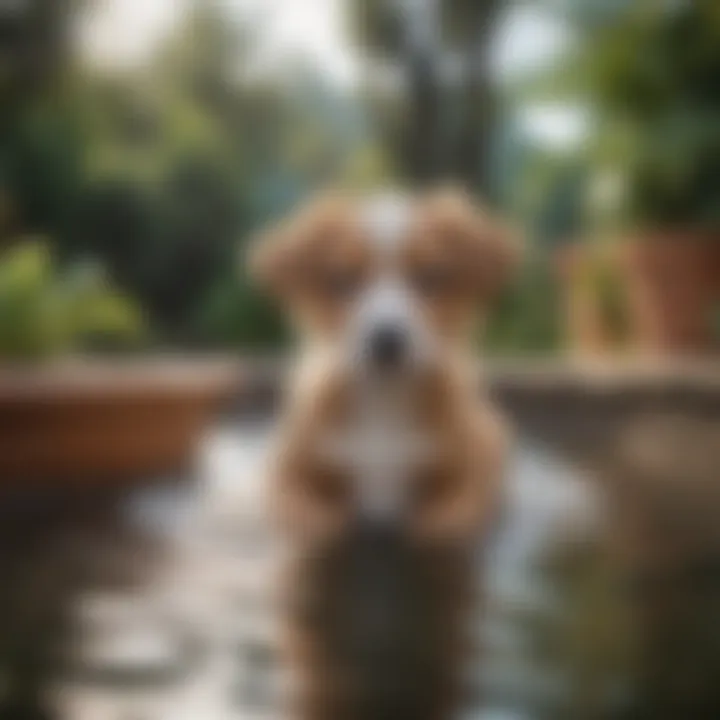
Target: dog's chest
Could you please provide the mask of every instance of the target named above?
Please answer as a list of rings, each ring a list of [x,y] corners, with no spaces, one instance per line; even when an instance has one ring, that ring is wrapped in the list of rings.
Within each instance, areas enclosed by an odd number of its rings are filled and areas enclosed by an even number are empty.
[[[433,444],[432,439],[413,411],[411,404],[391,392],[385,393],[368,391],[352,403],[343,426],[327,434],[326,451],[337,465],[341,466],[350,481],[359,513],[371,519],[391,519],[402,514],[408,503],[413,477],[417,471],[431,456]]]

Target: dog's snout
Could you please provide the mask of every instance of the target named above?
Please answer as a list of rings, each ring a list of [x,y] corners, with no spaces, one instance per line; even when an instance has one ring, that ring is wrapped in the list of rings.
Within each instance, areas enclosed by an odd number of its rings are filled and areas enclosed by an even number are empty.
[[[400,366],[403,362],[407,353],[408,339],[405,331],[401,327],[394,325],[385,325],[374,330],[369,339],[369,353],[373,363],[377,366],[384,369],[391,369]]]

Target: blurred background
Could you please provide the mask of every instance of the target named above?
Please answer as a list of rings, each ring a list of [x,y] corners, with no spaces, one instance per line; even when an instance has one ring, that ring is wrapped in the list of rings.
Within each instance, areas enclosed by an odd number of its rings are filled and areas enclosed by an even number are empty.
[[[273,716],[275,662],[258,579],[272,563],[257,511],[258,465],[290,337],[275,307],[254,292],[242,267],[243,248],[253,232],[328,184],[368,187],[456,181],[515,221],[526,235],[525,265],[478,338],[492,388],[520,430],[509,514],[492,560],[491,601],[479,625],[487,659],[475,674],[478,698],[467,704],[477,718],[720,718],[720,566],[720,363],[720,4],[715,0],[0,0],[0,573],[0,717],[124,718]]]

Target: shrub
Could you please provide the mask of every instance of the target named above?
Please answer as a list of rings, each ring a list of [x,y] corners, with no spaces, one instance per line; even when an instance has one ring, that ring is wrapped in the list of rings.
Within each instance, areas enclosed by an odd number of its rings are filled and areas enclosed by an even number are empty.
[[[61,271],[55,264],[46,243],[40,239],[23,240],[5,250],[0,256],[0,359],[11,360],[41,359],[99,345],[122,347],[138,343],[142,339],[144,328],[140,310],[130,299],[111,287],[104,274],[97,266],[89,264],[77,265]]]

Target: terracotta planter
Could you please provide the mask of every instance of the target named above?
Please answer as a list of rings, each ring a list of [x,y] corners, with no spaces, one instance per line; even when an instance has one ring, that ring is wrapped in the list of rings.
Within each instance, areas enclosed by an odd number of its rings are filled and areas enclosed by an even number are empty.
[[[117,481],[128,482],[182,470],[190,465],[203,431],[207,427],[220,400],[228,395],[234,383],[234,373],[228,364],[155,360],[118,364],[86,362],[17,370],[0,370],[0,486],[15,482],[45,481],[79,483]]]
[[[717,346],[718,339],[713,329],[714,315],[720,307],[720,237],[706,236],[698,234],[677,232],[643,236],[627,244],[624,249],[623,264],[626,275],[633,334],[639,349],[660,353],[687,353],[708,351]]]

